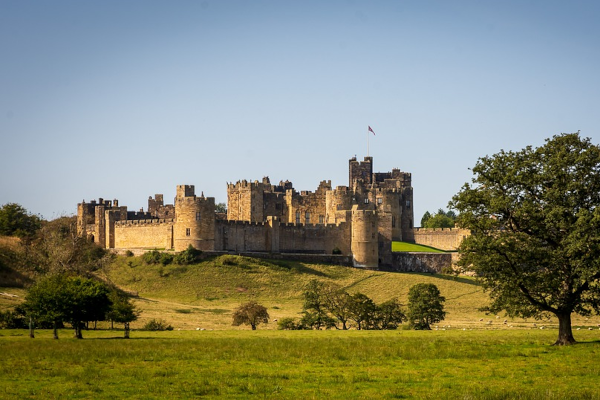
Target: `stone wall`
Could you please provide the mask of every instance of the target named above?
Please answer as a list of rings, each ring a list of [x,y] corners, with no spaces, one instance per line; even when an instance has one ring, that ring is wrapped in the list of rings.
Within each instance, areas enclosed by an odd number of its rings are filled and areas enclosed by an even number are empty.
[[[390,266],[383,267],[380,269],[397,272],[408,272],[431,273],[441,273],[444,268],[448,268],[452,267],[453,257],[452,253],[411,253],[404,252],[400,253],[392,253],[392,262]]]
[[[115,234],[114,247],[124,249],[137,248],[152,249],[156,248],[171,249],[173,246],[173,220],[162,220],[152,219],[154,220],[130,221],[120,221],[115,223]]]
[[[457,250],[460,244],[464,238],[470,235],[470,231],[468,230],[457,228],[416,228],[413,230],[414,234],[414,239],[415,243],[432,247],[443,250],[450,251]]]

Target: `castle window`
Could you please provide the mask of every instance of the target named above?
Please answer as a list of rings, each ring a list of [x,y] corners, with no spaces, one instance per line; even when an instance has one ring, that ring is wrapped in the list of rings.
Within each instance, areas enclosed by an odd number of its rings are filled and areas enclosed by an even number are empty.
[[[365,198],[364,201],[365,204],[369,204],[369,199],[367,198]]]
[[[377,204],[382,204],[383,199],[381,198],[377,198]]]
[[[200,212],[196,212],[196,221],[200,221],[201,219],[201,214]]]
[[[320,215],[319,216],[319,224],[324,224],[324,216]]]
[[[396,224],[396,221],[395,216],[392,216],[392,228],[394,228]]]
[[[310,223],[310,214],[311,213],[307,212],[305,214],[305,223],[308,224]]]
[[[410,208],[411,203],[408,199],[406,202],[406,208]]]
[[[301,215],[299,211],[297,212],[296,213],[296,224],[300,224],[300,215]]]
[[[191,234],[191,230],[190,228],[186,228],[186,236],[190,236]]]

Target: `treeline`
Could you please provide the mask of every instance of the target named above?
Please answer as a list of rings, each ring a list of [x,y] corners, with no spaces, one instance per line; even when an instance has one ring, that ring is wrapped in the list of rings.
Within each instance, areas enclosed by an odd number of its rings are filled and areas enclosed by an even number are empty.
[[[313,279],[306,287],[303,294],[304,300],[302,318],[283,318],[278,321],[278,329],[285,330],[320,329],[340,329],[345,330],[351,327],[361,330],[380,330],[397,329],[400,324],[406,321],[411,329],[431,329],[431,324],[439,322],[444,319],[445,315],[443,304],[445,299],[434,284],[417,284],[410,288],[408,309],[406,311],[396,298],[377,304],[365,294],[359,292],[351,294],[344,289],[337,286],[318,281]]]

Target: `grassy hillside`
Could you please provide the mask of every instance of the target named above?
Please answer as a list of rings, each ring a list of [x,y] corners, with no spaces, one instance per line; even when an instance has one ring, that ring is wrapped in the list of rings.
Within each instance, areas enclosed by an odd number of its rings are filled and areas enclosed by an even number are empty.
[[[248,329],[244,327],[231,327],[232,311],[243,302],[254,299],[267,307],[272,321],[258,329],[277,329],[275,320],[284,317],[298,317],[302,309],[302,290],[311,279],[337,284],[352,293],[361,291],[379,303],[396,297],[406,306],[408,289],[416,283],[434,283],[446,298],[447,319],[438,326],[462,329],[512,329],[530,326],[535,322],[539,325],[557,324],[553,321],[514,320],[510,319],[504,324],[504,316],[487,315],[477,309],[488,303],[488,298],[473,278],[440,275],[409,273],[392,273],[329,265],[313,265],[296,262],[263,260],[231,255],[225,255],[211,258],[198,264],[189,266],[169,265],[147,265],[138,257],[119,257],[102,272],[103,277],[137,296],[134,301],[142,312],[140,319],[131,325],[134,329],[139,328],[149,320],[155,318],[163,319],[177,329]],[[0,284],[0,310],[12,308],[22,300],[25,294],[23,289],[8,287]],[[600,322],[599,318],[586,319],[574,317],[574,326],[594,326]]]
[[[392,244],[392,252],[424,252],[441,253],[445,253],[445,251],[434,248],[428,246],[420,245],[413,243],[401,242],[393,241]]]
[[[338,284],[350,292],[363,292],[379,303],[397,296],[403,304],[407,304],[408,290],[412,285],[423,282],[436,284],[446,299],[447,319],[439,326],[450,325],[454,327],[487,329],[529,326],[536,321],[509,320],[503,325],[504,317],[487,315],[477,310],[488,302],[488,297],[472,278],[410,273],[391,273],[328,265],[308,265],[296,262],[272,261],[229,255],[212,258],[199,264],[190,266],[175,266],[146,265],[137,257],[119,257],[107,271],[107,278],[123,288],[139,295],[136,303],[144,312],[137,326],[152,318],[164,318],[176,328],[187,329],[246,329],[231,327],[231,313],[238,305],[251,299],[260,302],[268,308],[272,319],[298,316],[302,309],[302,289],[312,279]],[[261,329],[276,329],[276,323],[271,323]],[[583,324],[590,321],[575,321]]]

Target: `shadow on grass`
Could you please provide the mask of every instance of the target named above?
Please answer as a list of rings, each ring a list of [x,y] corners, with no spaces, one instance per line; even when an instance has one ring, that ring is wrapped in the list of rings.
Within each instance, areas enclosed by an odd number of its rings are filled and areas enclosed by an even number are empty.
[[[472,279],[451,275],[436,274],[422,273],[415,273],[413,274],[424,276],[429,276],[437,279],[456,282],[461,283],[467,284],[479,287],[481,287],[481,285],[476,281]]]

